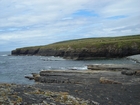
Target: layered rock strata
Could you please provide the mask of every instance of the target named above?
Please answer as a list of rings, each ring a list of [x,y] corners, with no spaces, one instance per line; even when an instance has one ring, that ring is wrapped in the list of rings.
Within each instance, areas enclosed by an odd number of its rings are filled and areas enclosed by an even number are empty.
[[[140,49],[133,47],[120,48],[116,48],[112,46],[105,46],[101,48],[90,48],[74,49],[60,49],[62,48],[58,49],[44,49],[40,48],[34,49],[36,48],[23,49],[25,48],[17,49],[12,51],[12,55],[33,55],[50,56],[58,56],[69,59],[78,59],[76,60],[86,59],[103,58],[111,58],[122,57],[138,54],[140,53]]]

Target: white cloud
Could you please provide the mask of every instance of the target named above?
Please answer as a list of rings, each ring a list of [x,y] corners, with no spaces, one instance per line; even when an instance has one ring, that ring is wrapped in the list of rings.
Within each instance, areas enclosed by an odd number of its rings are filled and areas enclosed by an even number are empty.
[[[0,19],[0,46],[4,45],[4,46],[10,46],[10,50],[19,47],[35,45],[39,45],[52,43],[57,41],[88,37],[115,36],[119,35],[140,34],[140,24],[139,20],[140,16],[140,0],[122,0],[124,1],[106,0],[102,1],[96,0],[69,0],[71,1],[63,0],[21,0],[23,1],[15,0],[0,0],[0,14],[1,12]],[[12,46],[13,42],[17,43],[17,46],[13,44],[13,48]],[[4,47],[7,49],[0,49],[3,50],[7,50],[8,47]]]

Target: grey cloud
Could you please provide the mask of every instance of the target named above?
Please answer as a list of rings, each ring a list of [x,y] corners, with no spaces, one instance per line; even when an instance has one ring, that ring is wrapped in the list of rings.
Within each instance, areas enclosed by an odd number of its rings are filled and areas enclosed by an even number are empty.
[[[140,33],[139,27],[140,21],[139,22],[140,14],[139,16],[140,10],[140,1],[136,0],[122,0],[124,1],[105,0],[101,1],[97,0],[69,0],[71,1],[63,0],[21,0],[23,1],[15,0],[0,0],[0,14],[1,12],[0,19],[0,48],[4,45],[7,49],[9,48],[5,46],[10,46],[9,49],[17,47],[47,44],[59,41],[87,37],[111,36],[131,34],[136,34]],[[82,10],[89,11],[93,13],[97,13],[99,17],[93,16],[95,17],[89,16],[73,16],[73,14]],[[113,17],[116,16],[128,16],[120,19],[110,20],[112,19],[105,19],[109,17]],[[13,46],[11,41],[14,41]],[[15,42],[16,44],[18,46],[15,46]]]
[[[120,31],[129,30],[133,31],[140,30],[140,24],[136,24],[136,25],[127,26],[125,27],[112,30],[113,31]]]

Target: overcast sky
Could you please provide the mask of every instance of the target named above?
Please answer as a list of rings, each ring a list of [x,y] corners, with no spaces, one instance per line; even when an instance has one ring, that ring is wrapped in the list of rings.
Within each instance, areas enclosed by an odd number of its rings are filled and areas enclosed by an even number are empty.
[[[9,51],[21,47],[41,45],[44,45],[56,42],[65,40],[82,38],[93,37],[97,37],[118,36],[127,35],[140,34],[140,0],[0,0],[0,51]]]

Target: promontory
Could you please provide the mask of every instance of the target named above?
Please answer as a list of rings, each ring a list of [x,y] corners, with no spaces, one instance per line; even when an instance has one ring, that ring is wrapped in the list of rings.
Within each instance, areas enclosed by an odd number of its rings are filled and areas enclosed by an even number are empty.
[[[41,46],[26,47],[22,48],[18,48],[12,51],[12,55],[32,55],[51,56],[59,56],[68,59],[82,60],[85,59],[92,59],[100,57],[101,58],[112,58],[123,57],[138,54],[140,54],[140,34],[138,35],[133,35],[117,37],[110,37],[92,38],[88,38],[71,40],[59,42],[47,45]]]

